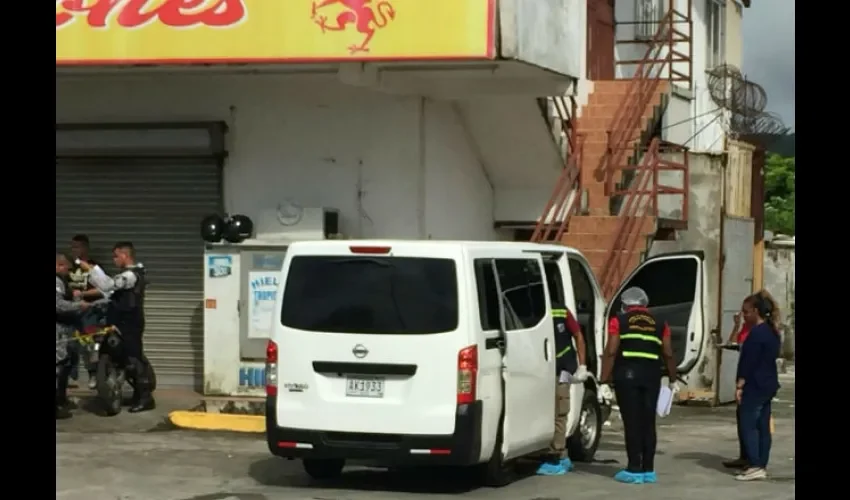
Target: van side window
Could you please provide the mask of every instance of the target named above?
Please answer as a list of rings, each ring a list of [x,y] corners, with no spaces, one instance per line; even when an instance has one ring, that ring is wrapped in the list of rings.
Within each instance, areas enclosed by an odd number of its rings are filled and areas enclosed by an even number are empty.
[[[482,330],[487,331],[500,329],[499,313],[498,292],[495,278],[490,259],[474,259],[474,267],[478,297],[480,321]]]
[[[544,261],[544,266],[550,299],[554,303],[565,303],[563,282],[561,272],[557,262],[551,261]]]
[[[505,299],[506,317],[513,316],[521,324],[517,325],[506,322],[507,330],[532,328],[539,324],[544,318],[546,314],[546,299],[543,280],[543,274],[536,259],[495,259],[496,267],[502,292]]]
[[[594,303],[594,290],[589,277],[585,268],[581,263],[573,259],[568,260],[574,288],[574,292],[577,308],[576,314],[586,312],[582,310],[582,306],[587,307]]]

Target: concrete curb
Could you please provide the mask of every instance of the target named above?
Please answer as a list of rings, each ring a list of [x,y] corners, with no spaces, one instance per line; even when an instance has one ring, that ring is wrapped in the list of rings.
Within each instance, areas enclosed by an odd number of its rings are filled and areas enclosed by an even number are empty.
[[[197,430],[220,431],[224,431],[248,433],[265,433],[266,429],[265,416],[247,415],[242,415],[188,411],[174,411],[169,414],[169,419],[173,425],[181,428]]]

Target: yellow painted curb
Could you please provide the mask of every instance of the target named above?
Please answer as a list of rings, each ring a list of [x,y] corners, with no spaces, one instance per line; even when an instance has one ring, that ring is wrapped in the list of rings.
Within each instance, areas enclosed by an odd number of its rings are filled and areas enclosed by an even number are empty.
[[[266,430],[266,422],[264,416],[251,415],[240,415],[185,411],[174,411],[169,414],[170,421],[176,426],[182,428],[198,430],[244,432],[247,433],[264,433]]]

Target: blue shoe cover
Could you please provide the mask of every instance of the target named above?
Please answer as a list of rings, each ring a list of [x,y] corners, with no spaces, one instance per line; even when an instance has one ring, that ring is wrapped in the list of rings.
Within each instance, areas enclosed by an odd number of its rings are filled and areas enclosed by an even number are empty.
[[[644,472],[643,475],[643,482],[647,484],[650,484],[657,483],[657,477],[656,472],[652,471],[654,472]]]
[[[574,469],[574,465],[573,464],[569,458],[564,458],[560,460],[560,465],[564,468],[566,472],[568,472]]]
[[[643,477],[643,473],[633,473],[626,470],[620,470],[614,477],[615,480],[622,483],[633,484],[643,484],[644,480]]]
[[[536,472],[537,475],[552,476],[564,475],[567,471],[560,463],[556,463],[544,462],[540,466]]]

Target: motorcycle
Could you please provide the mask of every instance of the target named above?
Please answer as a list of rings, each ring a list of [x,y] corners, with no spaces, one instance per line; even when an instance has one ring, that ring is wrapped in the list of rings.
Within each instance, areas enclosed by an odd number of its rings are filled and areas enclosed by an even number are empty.
[[[106,415],[113,416],[120,413],[123,400],[125,382],[135,389],[135,368],[130,362],[123,347],[124,342],[120,331],[117,327],[110,325],[89,327],[83,332],[77,332],[74,337],[84,350],[83,360],[90,366],[95,367],[95,375],[97,397]],[[151,391],[156,390],[156,377],[152,365],[144,359]]]

